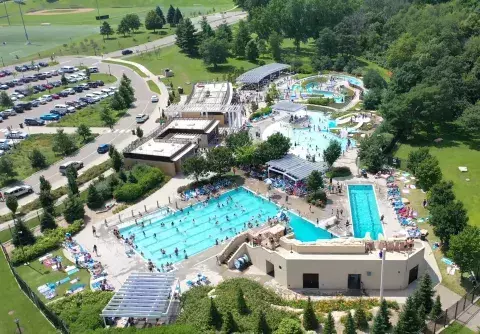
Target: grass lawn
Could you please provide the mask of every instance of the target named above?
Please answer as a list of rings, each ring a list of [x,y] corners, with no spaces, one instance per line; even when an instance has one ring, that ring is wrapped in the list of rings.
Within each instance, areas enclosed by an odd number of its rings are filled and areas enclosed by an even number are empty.
[[[12,274],[3,254],[0,254],[0,280],[2,284],[0,291],[0,300],[3,300],[0,304],[0,328],[2,333],[16,333],[16,326],[13,319],[19,319],[21,327],[25,333],[51,334],[58,333],[28,298],[20,289]]]
[[[147,76],[144,72],[140,70],[137,66],[126,63],[110,60],[105,60],[101,62],[108,63],[124,66],[127,67],[131,69],[141,76],[141,77],[146,78]]]
[[[114,75],[112,75],[105,73],[94,73],[90,74],[90,81],[94,81],[99,80],[103,81],[106,84],[116,83],[117,79]]]
[[[365,70],[372,69],[377,71],[385,80],[385,81],[389,82],[392,74],[389,70],[382,67],[377,64],[366,59],[362,57],[356,57],[357,59],[364,68]]]
[[[36,259],[31,261],[28,266],[23,265],[16,267],[17,272],[25,282],[29,285],[32,290],[36,292],[38,297],[40,297],[43,302],[50,302],[46,300],[43,295],[37,292],[37,288],[42,285],[48,283],[53,283],[69,276],[64,271],[53,271],[53,269],[42,264]],[[71,280],[78,278],[80,284],[86,284],[86,290],[90,290],[89,285],[90,279],[90,275],[88,271],[82,268],[80,271],[70,276]],[[56,287],[57,297],[49,301],[53,301],[64,295],[66,291],[70,288],[71,283],[67,282]],[[62,256],[62,266],[65,267],[75,264],[65,258],[65,257],[61,249],[50,252],[55,256]]]
[[[148,80],[147,83],[149,87],[150,91],[151,91],[160,95],[161,93],[159,88],[156,83],[151,80]]]
[[[10,229],[7,228],[6,230],[0,231],[0,242],[3,243],[12,239],[12,235],[11,234]],[[31,219],[25,222],[25,223],[29,229],[32,229],[39,225],[40,225],[40,220],[36,217],[35,217]]]
[[[475,332],[457,322],[455,322],[453,323],[442,331],[442,333],[447,334],[475,334]]]
[[[15,148],[11,150],[12,153],[8,154],[13,163],[14,169],[17,174],[15,179],[22,180],[41,170],[42,169],[34,169],[31,165],[28,157],[34,148],[39,149],[45,157],[48,165],[50,165],[64,158],[64,156],[56,154],[52,149],[52,145],[55,134],[34,134],[19,143]],[[79,148],[83,145],[81,137],[73,135],[74,140]],[[4,186],[13,180],[0,179],[0,185]]]
[[[90,105],[82,109],[78,110],[74,114],[69,114],[63,117],[57,122],[53,122],[48,124],[47,126],[54,127],[75,127],[81,124],[84,124],[90,127],[101,127],[105,126],[102,120],[101,121],[100,113],[103,108],[109,105],[110,99],[108,98],[95,105]],[[122,117],[126,115],[126,110],[120,111],[113,111],[112,109],[112,113],[116,121],[117,121]]]

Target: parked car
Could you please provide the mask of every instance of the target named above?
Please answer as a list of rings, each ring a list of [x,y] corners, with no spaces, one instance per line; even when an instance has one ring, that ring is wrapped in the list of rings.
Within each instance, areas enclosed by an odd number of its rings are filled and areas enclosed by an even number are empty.
[[[30,102],[33,108],[34,107],[38,107],[40,104],[41,103],[37,100],[34,100],[30,101]]]
[[[122,55],[128,55],[133,53],[133,51],[129,49],[122,50]]]
[[[9,88],[9,86],[5,84],[1,84],[3,85],[0,85],[0,90],[8,90]]]
[[[15,116],[18,114],[12,109],[7,109],[3,111],[3,113],[9,116]]]
[[[80,88],[81,86],[83,90],[88,90],[90,89],[90,85],[89,87],[88,83],[83,83],[79,85]]]
[[[96,82],[89,82],[86,84],[88,84],[90,88],[96,88],[98,87],[98,83]]]
[[[30,126],[41,126],[45,124],[45,121],[43,119],[33,118],[25,118],[24,121],[25,125]]]
[[[57,100],[61,98],[60,97],[58,94],[53,94],[51,95],[53,99]]]
[[[61,85],[61,81],[54,81],[50,82],[54,87],[60,87]]]
[[[43,95],[42,98],[44,98],[47,102],[51,102],[53,99],[51,95]]]
[[[28,138],[29,134],[24,132],[18,131],[10,131],[12,132],[8,132],[5,136],[5,138],[10,139],[24,139]]]
[[[76,86],[72,88],[76,91],[75,92],[79,93],[83,92],[83,87],[79,86]]]
[[[63,91],[62,91],[57,94],[61,97],[67,97],[69,96],[69,92]]]
[[[29,102],[20,102],[16,104],[18,105],[16,106],[20,106],[23,110],[31,110],[32,106],[33,105]]]
[[[0,112],[0,116],[3,120],[8,119],[9,115],[4,112]]]
[[[12,196],[16,197],[20,197],[24,195],[33,193],[33,189],[31,186],[27,185],[19,185],[21,186],[16,186],[5,190],[4,192],[3,190],[3,196],[5,197]]]
[[[50,114],[54,114],[59,116],[62,117],[60,116],[64,116],[66,115],[66,111],[65,110],[53,109],[51,111],[50,109]]]
[[[48,83],[47,84],[43,84],[42,86],[47,89],[53,89],[54,87],[52,84]]]
[[[101,80],[97,80],[94,82],[96,82],[98,86],[104,86],[104,82]]]
[[[145,114],[141,114],[137,115],[135,119],[136,121],[136,123],[142,123],[146,122],[149,118],[149,116]]]
[[[98,146],[97,151],[99,154],[103,154],[108,152],[110,147],[110,145],[108,144],[102,144]]]
[[[39,62],[38,65],[42,67],[48,67],[49,66],[48,63],[44,62]]]
[[[45,114],[39,117],[43,120],[55,120],[55,121],[60,119],[60,116],[55,114],[52,114],[48,113],[50,114]]]
[[[66,170],[67,172],[68,167],[72,166],[77,170],[81,169],[84,165],[83,162],[79,161],[71,161],[61,165],[59,168],[59,170],[62,175],[66,175]]]

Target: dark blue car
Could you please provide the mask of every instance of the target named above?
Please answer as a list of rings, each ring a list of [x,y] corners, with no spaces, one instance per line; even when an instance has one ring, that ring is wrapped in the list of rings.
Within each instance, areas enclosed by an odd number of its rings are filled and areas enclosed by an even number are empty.
[[[97,152],[100,154],[103,154],[108,152],[109,150],[109,146],[110,148],[109,144],[102,144],[97,148]]]

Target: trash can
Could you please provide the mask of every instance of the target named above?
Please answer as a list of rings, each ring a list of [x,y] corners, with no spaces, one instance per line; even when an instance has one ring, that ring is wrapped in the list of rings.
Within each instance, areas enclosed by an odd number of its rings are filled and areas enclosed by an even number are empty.
[[[179,94],[183,94],[183,91],[184,93],[183,87],[178,87],[177,90]]]

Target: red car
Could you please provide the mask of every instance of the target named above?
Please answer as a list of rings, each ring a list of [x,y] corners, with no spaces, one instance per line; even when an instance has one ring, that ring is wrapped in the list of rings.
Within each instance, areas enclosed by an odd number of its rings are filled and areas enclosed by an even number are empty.
[[[6,73],[4,72],[0,72],[0,77],[5,77],[6,75]]]
[[[53,94],[51,95],[53,99],[57,100],[61,98],[60,97],[58,94]]]
[[[52,89],[54,86],[53,85],[48,83],[49,84],[43,84],[43,87],[46,89]]]

